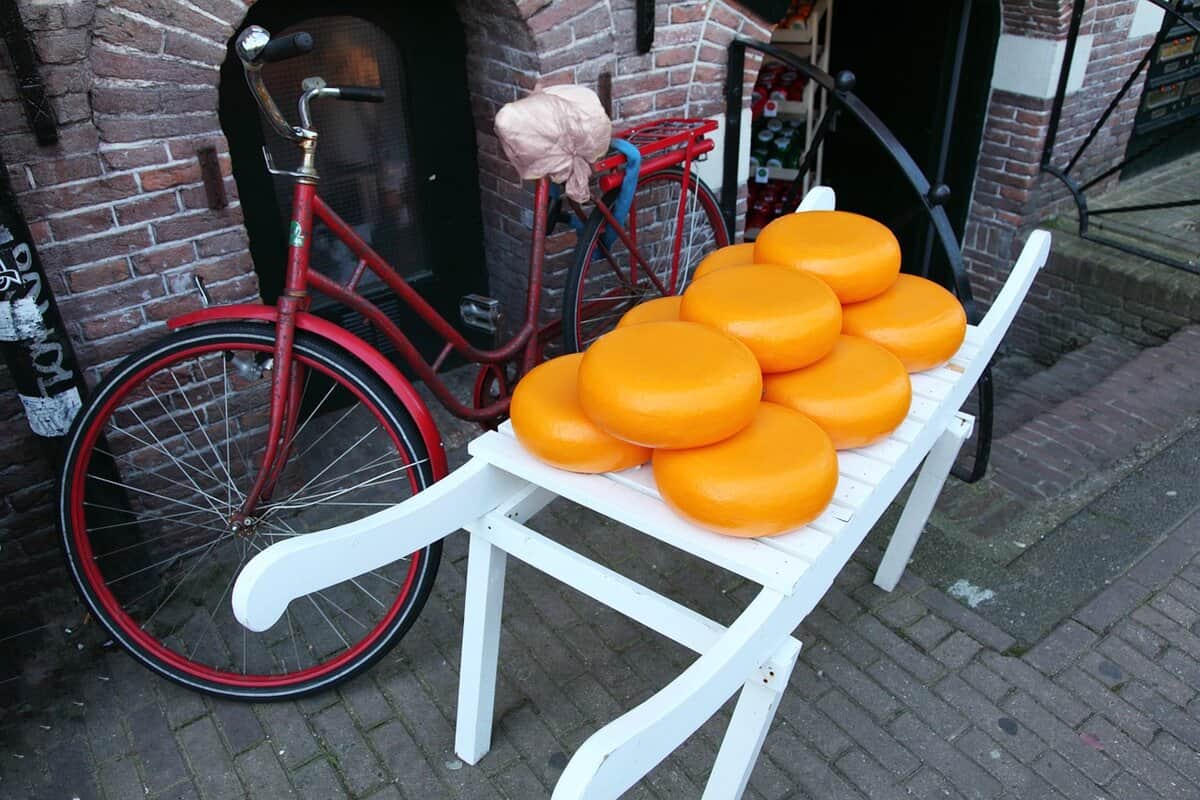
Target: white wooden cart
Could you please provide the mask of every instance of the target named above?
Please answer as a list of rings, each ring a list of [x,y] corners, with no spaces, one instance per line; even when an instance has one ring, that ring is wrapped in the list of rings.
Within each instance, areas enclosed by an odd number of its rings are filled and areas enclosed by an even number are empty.
[[[821,599],[848,560],[913,473],[924,462],[874,580],[889,592],[900,578],[961,445],[971,432],[974,418],[958,411],[995,351],[1050,250],[1050,234],[1038,230],[1031,235],[998,297],[979,326],[969,326],[964,344],[948,365],[912,376],[913,400],[908,418],[888,439],[869,447],[839,453],[839,481],[833,503],[815,522],[788,534],[760,540],[725,537],[693,526],[671,511],[658,496],[649,466],[607,475],[582,475],[551,468],[527,454],[506,425],[469,444],[470,461],[434,486],[399,505],[350,524],[275,544],[248,562],[231,595],[236,616],[251,630],[265,630],[278,620],[291,600],[388,564],[462,527],[470,538],[455,750],[464,761],[475,764],[490,748],[506,562],[510,554],[695,651],[700,656],[662,690],[591,735],[571,758],[555,789],[553,798],[616,798],[688,738],[739,689],[741,693],[705,790],[705,799],[741,797],[802,644],[790,635]],[[556,496],[568,499],[761,585],[761,591],[729,627],[724,627],[534,531],[523,524]],[[832,208],[832,192],[821,187],[806,197],[801,209]]]

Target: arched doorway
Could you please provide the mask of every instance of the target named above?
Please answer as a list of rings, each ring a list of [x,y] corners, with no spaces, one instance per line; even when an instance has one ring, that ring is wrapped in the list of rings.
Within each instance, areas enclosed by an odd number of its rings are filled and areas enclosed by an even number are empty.
[[[362,85],[383,87],[388,99],[381,105],[327,101],[314,105],[314,124],[320,135],[317,154],[321,197],[449,319],[456,320],[458,299],[468,292],[486,293],[475,135],[467,84],[465,40],[462,25],[451,4],[377,3],[366,0],[261,0],[251,8],[241,26],[259,24],[276,35],[306,29],[317,42],[312,53],[263,68],[264,79],[286,116],[293,119],[303,79],[321,75],[329,85]],[[266,131],[241,74],[241,66],[231,49],[221,69],[220,119],[228,141],[251,248],[264,299],[271,302],[282,288],[290,179],[268,175],[261,152],[265,145],[281,169],[297,163],[296,148]],[[356,263],[348,250],[318,227],[313,236],[313,267],[333,277],[343,277]],[[363,281],[362,289],[425,349],[437,352],[434,341],[423,343],[414,319],[380,282]],[[386,351],[385,342],[355,313],[322,305],[318,297],[313,310],[339,322]]]

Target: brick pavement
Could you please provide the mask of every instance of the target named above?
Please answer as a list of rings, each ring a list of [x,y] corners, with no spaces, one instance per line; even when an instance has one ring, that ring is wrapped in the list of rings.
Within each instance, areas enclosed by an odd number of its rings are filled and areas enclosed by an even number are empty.
[[[1196,511],[1150,554],[1028,651],[1021,653],[1010,636],[910,573],[892,595],[877,590],[869,580],[883,537],[876,531],[797,634],[806,645],[746,794],[756,800],[795,798],[1195,798],[1200,793],[1200,513]],[[466,562],[465,537],[457,533],[448,541],[447,557],[427,611],[397,649],[368,673],[338,690],[295,703],[242,705],[203,699],[156,678],[121,653],[109,653],[64,684],[49,708],[0,730],[0,796],[7,798],[445,798],[537,798],[548,794],[571,752],[597,727],[655,691],[688,662],[691,654],[516,562],[509,569],[494,747],[478,766],[463,765],[452,752],[458,646]],[[558,501],[538,518],[536,526],[668,594],[681,598],[719,621],[729,621],[754,593],[754,586]],[[698,798],[730,710],[729,706],[627,796],[642,798]]]

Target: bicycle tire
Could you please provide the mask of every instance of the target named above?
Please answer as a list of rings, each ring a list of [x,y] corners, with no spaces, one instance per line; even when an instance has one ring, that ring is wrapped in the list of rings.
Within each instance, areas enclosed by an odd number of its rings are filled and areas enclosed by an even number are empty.
[[[608,248],[611,257],[605,256],[601,245],[609,228],[598,208],[590,214],[576,245],[573,263],[567,278],[563,298],[563,339],[565,352],[579,352],[590,342],[614,326],[622,314],[638,302],[665,294],[678,294],[684,289],[696,264],[710,251],[728,244],[729,238],[716,195],[694,172],[689,177],[689,209],[684,222],[687,239],[681,243],[680,265],[674,281],[668,280],[674,240],[673,227],[677,222],[678,192],[670,199],[655,201],[655,193],[669,193],[672,186],[682,187],[683,169],[674,167],[640,176],[628,230],[665,291],[648,278],[632,279],[633,272],[627,250],[618,237]],[[595,265],[602,265],[615,275],[616,284],[607,283],[591,274]],[[643,240],[648,234],[656,249],[647,257]],[[701,240],[696,242],[697,225],[702,225]],[[613,289],[626,291],[625,295],[612,295]],[[667,273],[665,281],[659,272],[665,265]],[[614,192],[604,199],[610,207]],[[662,236],[664,226],[670,235]]]
[[[426,489],[434,480],[425,445],[413,418],[385,383],[347,350],[303,331],[296,332],[294,364],[304,371],[303,403],[275,495],[259,508],[255,525],[231,533],[225,512],[238,509],[238,485],[247,488],[258,469],[254,434],[265,431],[266,407],[259,392],[268,389],[276,326],[259,323],[213,323],[180,330],[130,355],[108,374],[79,414],[70,433],[58,499],[60,530],[70,572],[87,605],[113,638],[147,668],[176,683],[214,696],[254,701],[291,699],[324,690],[361,672],[382,657],[407,631],[428,599],[441,557],[440,541],[394,564],[294,602],[276,627],[253,635],[236,622],[226,596],[246,559],[271,541],[332,527],[334,516],[363,516],[399,500],[397,493]],[[330,487],[329,471],[346,474],[348,488]],[[209,373],[222,367],[224,396]]]

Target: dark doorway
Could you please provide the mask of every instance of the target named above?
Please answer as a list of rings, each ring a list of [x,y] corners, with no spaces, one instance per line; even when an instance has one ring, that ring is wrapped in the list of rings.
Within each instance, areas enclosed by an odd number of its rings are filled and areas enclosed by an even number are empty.
[[[385,4],[359,0],[332,3],[313,0],[263,0],[252,7],[243,25],[258,24],[277,35],[305,29],[317,43],[310,54],[263,67],[264,80],[286,116],[293,121],[303,79],[319,75],[330,85],[380,86],[388,95],[382,105],[324,100],[313,105],[314,126],[320,135],[317,153],[321,197],[447,318],[456,320],[458,300],[465,293],[486,291],[475,139],[467,86],[465,37],[452,4],[403,2]],[[220,119],[229,141],[234,171],[264,300],[272,302],[282,289],[291,179],[268,175],[262,153],[265,144],[280,169],[297,164],[298,150],[265,129],[231,48],[221,74]],[[417,318],[398,303],[381,281],[364,280],[360,290],[387,313],[427,353],[436,353],[440,346]],[[357,262],[347,249],[318,225],[313,237],[312,266],[333,278],[346,278]],[[338,322],[388,353],[386,342],[358,315],[317,298],[313,311]]]
[[[881,14],[881,6],[861,0],[837,0],[833,20],[830,71],[851,70],[857,77],[855,92],[890,128],[931,181],[935,180],[943,146],[947,147],[943,182],[952,189],[946,212],[960,241],[965,226],[989,98],[993,64],[1000,31],[1000,8],[996,1],[971,2],[957,102],[948,142],[943,138],[960,24],[967,4],[962,0],[938,0]],[[882,149],[854,122],[845,117],[828,141],[823,181],[837,190],[839,207],[871,216],[891,226],[901,242],[905,272],[920,272],[931,232],[910,187]],[[932,248],[931,277],[940,277],[948,267],[936,248]]]

